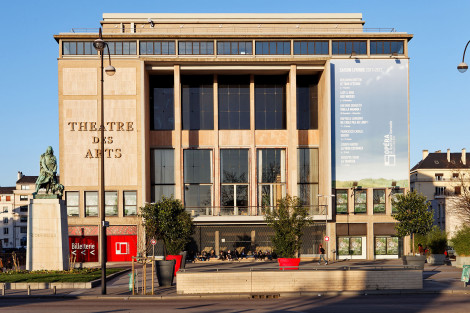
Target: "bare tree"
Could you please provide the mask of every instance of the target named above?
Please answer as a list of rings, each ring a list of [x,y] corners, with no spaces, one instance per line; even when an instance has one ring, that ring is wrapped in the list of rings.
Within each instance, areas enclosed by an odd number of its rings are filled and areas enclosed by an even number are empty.
[[[453,176],[456,180],[454,186],[454,192],[452,197],[446,197],[446,201],[449,205],[446,205],[446,210],[453,215],[458,216],[462,223],[470,223],[470,175],[465,175],[470,173],[467,173],[460,170],[453,172]]]

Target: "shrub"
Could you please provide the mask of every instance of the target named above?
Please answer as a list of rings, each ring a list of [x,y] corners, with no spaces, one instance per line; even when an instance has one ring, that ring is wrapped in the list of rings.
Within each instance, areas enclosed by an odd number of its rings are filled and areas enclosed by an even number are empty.
[[[426,245],[429,249],[431,254],[444,254],[445,251],[447,246],[447,235],[445,231],[441,230],[438,226],[434,226],[431,231],[427,234],[426,239]]]
[[[470,256],[470,226],[462,226],[453,237],[451,240],[453,246],[456,253],[461,256]]]

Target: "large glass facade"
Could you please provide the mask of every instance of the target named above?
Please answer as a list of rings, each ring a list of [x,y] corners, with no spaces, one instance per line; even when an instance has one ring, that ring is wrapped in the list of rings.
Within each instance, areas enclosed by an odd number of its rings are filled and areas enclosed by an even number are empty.
[[[140,44],[140,48],[139,51],[141,55],[174,55],[175,53],[175,42],[173,41],[140,41],[139,46]]]
[[[251,55],[252,53],[252,42],[250,41],[218,41],[217,44],[217,54],[220,55]]]
[[[353,52],[358,55],[363,55],[367,54],[367,41],[333,41],[332,44],[332,54],[335,55],[351,55]]]
[[[257,162],[258,168],[257,167],[258,184],[258,205],[261,207],[272,207],[277,205],[277,201],[286,195],[286,184],[285,151],[284,149],[258,149],[257,154]]]
[[[299,197],[303,205],[309,208],[310,214],[322,214],[324,210],[320,210],[318,204],[318,180],[319,176],[318,149],[314,148],[303,148],[298,150],[298,191]]]
[[[174,193],[175,188],[174,171],[174,149],[150,149],[151,157],[151,201],[155,202],[160,200],[162,196],[171,197]]]
[[[294,41],[294,55],[328,55],[329,53],[329,42],[327,41]]]
[[[290,55],[291,53],[291,42],[289,41],[256,41],[256,48],[255,53],[258,55]]]
[[[214,53],[214,42],[212,41],[179,41],[178,44],[178,54],[181,55],[213,55]]]
[[[212,197],[212,176],[211,157],[212,151],[207,149],[201,149],[197,150],[184,150],[184,201],[186,209],[190,211],[192,215],[211,215]]]
[[[167,75],[169,76],[150,76],[150,128],[152,130],[174,130],[174,85],[173,76]]]
[[[220,201],[221,207],[220,211],[221,215],[248,215],[248,196],[249,192],[248,169],[248,149],[220,149],[220,165],[221,197]]]
[[[404,54],[404,41],[393,41],[375,40],[371,40],[370,43],[370,54],[394,54],[392,53],[400,54]]]
[[[181,99],[182,105],[182,128],[185,130],[210,130],[214,129],[214,119],[213,96],[213,76],[181,76],[181,91],[182,95]]]
[[[219,121],[219,129],[250,129],[250,76],[218,76],[218,99]]]
[[[314,129],[318,129],[318,78],[315,76],[297,76],[297,129],[301,130]]]
[[[258,130],[263,130],[286,129],[286,76],[255,76],[255,128]]]

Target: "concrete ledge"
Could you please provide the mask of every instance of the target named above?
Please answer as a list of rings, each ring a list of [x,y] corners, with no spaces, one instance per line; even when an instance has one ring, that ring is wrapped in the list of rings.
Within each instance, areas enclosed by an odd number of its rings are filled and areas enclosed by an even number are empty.
[[[395,269],[391,270],[309,270],[287,271],[272,271],[274,270],[244,272],[236,271],[212,272],[177,272],[177,294],[217,294],[232,293],[241,291],[253,294],[267,294],[315,292],[337,292],[373,290],[410,290],[423,288],[422,270],[400,270]]]

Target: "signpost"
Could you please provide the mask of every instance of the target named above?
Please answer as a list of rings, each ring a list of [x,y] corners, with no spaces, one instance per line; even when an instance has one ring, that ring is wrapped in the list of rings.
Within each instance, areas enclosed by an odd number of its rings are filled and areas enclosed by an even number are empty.
[[[329,241],[329,237],[327,236],[325,236],[324,239],[325,242],[328,242]]]
[[[153,251],[152,256],[155,260],[155,246],[157,242],[155,238],[152,238],[150,241],[150,242],[152,245]]]

